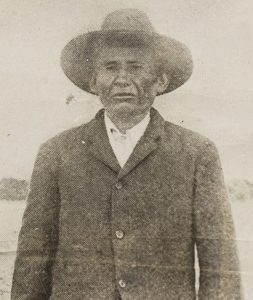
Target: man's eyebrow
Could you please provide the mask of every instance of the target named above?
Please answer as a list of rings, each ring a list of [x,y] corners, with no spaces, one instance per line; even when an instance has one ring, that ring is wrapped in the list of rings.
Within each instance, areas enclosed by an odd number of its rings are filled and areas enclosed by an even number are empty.
[[[107,61],[102,64],[106,65],[110,65],[113,64],[113,65],[117,64],[117,61]]]
[[[108,61],[102,62],[102,65],[107,66],[120,64],[119,63],[118,61],[111,60],[113,61]],[[139,64],[145,64],[141,61],[135,60],[129,60],[128,59],[127,64],[137,64],[141,65]]]
[[[134,60],[136,61],[131,60],[129,61],[127,61],[127,63],[132,64],[143,64],[143,62],[141,61]]]

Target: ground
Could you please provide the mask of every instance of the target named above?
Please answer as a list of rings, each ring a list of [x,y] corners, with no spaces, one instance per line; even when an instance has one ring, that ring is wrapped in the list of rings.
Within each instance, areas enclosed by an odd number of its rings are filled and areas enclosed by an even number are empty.
[[[21,225],[22,216],[25,205],[25,201],[4,201],[0,201],[0,300],[10,300],[10,293],[13,268],[15,258],[18,233]],[[237,235],[238,244],[242,273],[243,284],[245,297],[245,300],[253,300],[253,284],[252,286],[253,278],[253,231],[253,198],[252,200],[240,201],[234,201],[231,203]]]

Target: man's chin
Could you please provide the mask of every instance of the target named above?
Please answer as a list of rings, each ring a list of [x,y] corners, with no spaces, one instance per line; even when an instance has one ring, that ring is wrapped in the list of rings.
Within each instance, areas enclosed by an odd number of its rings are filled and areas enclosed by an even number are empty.
[[[131,114],[137,113],[140,109],[137,105],[135,105],[132,103],[124,102],[120,102],[122,103],[119,103],[112,108],[112,112],[113,110],[114,114],[116,114],[120,115]]]

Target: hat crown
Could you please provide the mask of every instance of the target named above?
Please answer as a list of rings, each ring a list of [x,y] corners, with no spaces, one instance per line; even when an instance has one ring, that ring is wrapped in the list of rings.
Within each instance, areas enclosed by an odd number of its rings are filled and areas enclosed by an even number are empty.
[[[134,9],[121,9],[123,10],[118,10],[111,13],[107,15],[107,16],[102,24],[101,29],[103,31],[136,31],[155,32],[155,31],[148,17],[144,12]]]

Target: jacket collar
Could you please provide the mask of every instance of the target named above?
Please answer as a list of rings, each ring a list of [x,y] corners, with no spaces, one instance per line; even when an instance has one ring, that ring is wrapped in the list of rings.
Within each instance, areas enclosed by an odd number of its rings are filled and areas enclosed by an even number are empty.
[[[118,179],[122,178],[130,172],[143,160],[152,152],[157,148],[158,142],[164,134],[164,129],[165,121],[155,108],[151,108],[150,115],[150,121],[146,130],[144,134],[138,142],[135,148],[130,157],[126,163],[123,168],[121,168],[115,156],[110,144],[106,130],[104,120],[104,109],[102,109],[98,112],[93,120],[89,123],[88,132],[88,136],[86,136],[88,149],[92,155],[105,164],[118,174]]]

